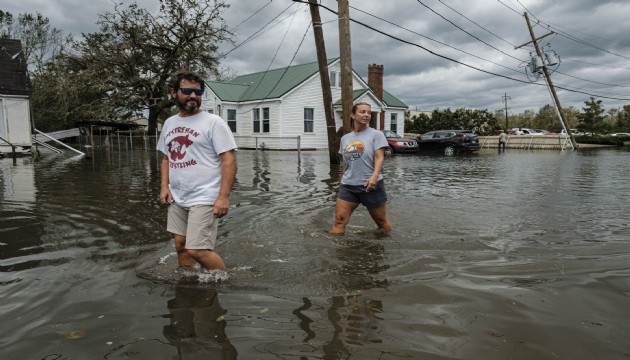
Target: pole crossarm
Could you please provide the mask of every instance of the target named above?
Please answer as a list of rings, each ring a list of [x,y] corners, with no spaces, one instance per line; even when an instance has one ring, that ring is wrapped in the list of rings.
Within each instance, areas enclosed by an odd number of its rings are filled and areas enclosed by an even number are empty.
[[[549,33],[544,35],[536,39],[535,40],[536,41],[537,41],[546,37],[550,35],[555,34],[555,32],[551,32]],[[534,40],[533,41],[528,41],[528,42],[514,48],[515,50],[525,46],[529,44],[534,42]]]

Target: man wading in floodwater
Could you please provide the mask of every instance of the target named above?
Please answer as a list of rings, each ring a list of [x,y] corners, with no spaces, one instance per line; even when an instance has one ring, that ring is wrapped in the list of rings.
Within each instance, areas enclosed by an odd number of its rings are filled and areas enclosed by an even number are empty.
[[[191,267],[197,263],[208,269],[224,269],[225,265],[221,257],[214,251],[219,219],[229,212],[229,197],[236,173],[235,151],[237,147],[231,131],[223,119],[200,109],[202,96],[204,91],[204,80],[192,73],[178,73],[171,78],[169,86],[171,95],[179,109],[179,113],[166,119],[156,148],[164,154],[161,164],[161,179],[160,200],[163,205],[169,204],[168,212],[167,231],[173,234],[179,267]]]

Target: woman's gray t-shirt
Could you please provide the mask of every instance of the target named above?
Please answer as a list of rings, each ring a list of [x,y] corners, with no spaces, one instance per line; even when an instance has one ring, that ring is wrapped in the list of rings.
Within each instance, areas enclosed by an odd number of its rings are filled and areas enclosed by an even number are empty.
[[[340,143],[339,153],[342,154],[344,163],[346,168],[340,184],[361,186],[365,184],[374,171],[374,155],[376,150],[382,148],[389,146],[386,138],[381,131],[372,128],[368,128],[362,131],[349,133],[343,136]],[[382,174],[379,174],[378,181],[382,180]]]

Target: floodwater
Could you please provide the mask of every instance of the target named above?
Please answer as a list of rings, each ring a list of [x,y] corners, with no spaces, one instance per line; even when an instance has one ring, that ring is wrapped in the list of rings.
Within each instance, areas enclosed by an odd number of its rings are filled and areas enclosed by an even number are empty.
[[[221,221],[217,248],[230,270],[179,272],[169,235],[164,231],[166,210],[158,205],[159,157],[153,150],[96,151],[88,157],[46,154],[34,159],[0,160],[0,357],[5,360],[128,359],[423,359],[526,359],[630,359],[630,180],[630,154],[629,150],[530,151],[509,149],[504,153],[488,150],[469,156],[387,156],[384,172],[389,197],[388,212],[395,229],[388,235],[378,233],[364,207],[356,210],[345,237],[329,236],[340,173],[337,167],[329,165],[327,152],[237,152],[238,172],[229,215]]]

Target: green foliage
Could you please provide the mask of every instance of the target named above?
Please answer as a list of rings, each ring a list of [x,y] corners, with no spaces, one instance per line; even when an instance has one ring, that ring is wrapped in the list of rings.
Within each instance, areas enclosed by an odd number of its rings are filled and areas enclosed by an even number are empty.
[[[0,10],[0,38],[5,39],[9,39],[13,38],[14,20],[13,14]]]
[[[32,75],[33,91],[31,98],[31,103],[33,110],[34,121],[38,130],[48,132],[76,127],[76,121],[93,120],[118,120],[122,114],[112,110],[106,101],[102,101],[106,95],[101,92],[97,88],[85,87],[86,79],[78,66],[66,58],[59,58],[49,64],[44,72]]]
[[[494,114],[489,113],[487,110],[481,110],[462,108],[457,109],[453,112],[450,108],[443,110],[435,109],[430,116],[423,113],[405,120],[405,131],[411,133],[422,134],[432,130],[449,129],[459,129],[472,130],[481,135],[488,135],[491,131],[497,127],[497,120]]]
[[[22,50],[31,74],[41,73],[44,69],[46,63],[60,54],[64,46],[71,38],[63,39],[61,30],[53,27],[50,23],[49,19],[38,12],[34,14],[28,13],[19,14],[16,20],[12,14],[0,10],[0,38],[20,39]]]
[[[102,93],[102,101],[106,102],[114,114],[128,118],[149,108],[149,132],[153,132],[156,128],[158,116],[172,105],[167,84],[170,75],[184,69],[206,76],[217,71],[219,59],[216,53],[219,43],[230,40],[231,34],[221,16],[223,10],[229,6],[221,0],[214,1],[194,0],[160,0],[160,11],[153,14],[133,3],[122,9],[122,3],[114,5],[114,10],[101,15],[99,20],[100,32],[83,35],[86,39],[73,45],[74,55],[68,59],[77,65],[82,73],[83,88]]]
[[[591,96],[589,101],[585,101],[586,106],[582,108],[583,112],[578,116],[581,121],[580,125],[578,125],[578,129],[582,130],[584,129],[591,133],[606,132],[604,121],[603,123],[604,118],[603,114],[605,110],[602,105],[602,100],[596,100]]]
[[[584,144],[592,144],[607,145],[624,146],[624,137],[615,137],[604,135],[592,135],[594,136],[586,135],[581,135],[579,136],[575,136],[576,142]],[[629,141],[630,137],[626,137],[625,141]]]

